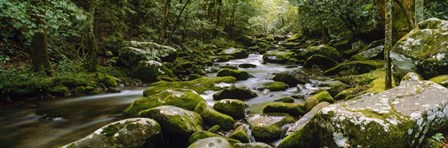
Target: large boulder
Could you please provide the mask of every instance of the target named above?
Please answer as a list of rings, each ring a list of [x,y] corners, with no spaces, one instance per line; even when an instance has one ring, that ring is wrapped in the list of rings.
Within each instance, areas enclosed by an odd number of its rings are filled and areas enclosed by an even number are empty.
[[[263,61],[267,63],[275,63],[284,64],[290,60],[295,53],[294,52],[286,51],[269,51],[264,54],[263,55]]]
[[[140,112],[144,110],[164,105],[170,105],[175,106],[189,110],[194,110],[197,104],[201,102],[205,102],[205,100],[198,94],[195,91],[187,89],[171,88],[173,89],[168,89],[163,91],[156,94],[151,95],[147,97],[142,97],[135,100],[130,106],[126,108],[124,112],[129,115],[135,116]]]
[[[253,91],[246,87],[242,87],[233,86],[226,88],[212,95],[214,100],[230,99],[234,99],[245,100],[253,98],[258,96],[256,92]]]
[[[298,132],[294,132],[282,140],[280,144],[284,147],[373,147],[420,147],[425,139],[437,132],[448,127],[448,89],[435,83],[428,81],[412,81],[375,95],[331,105],[322,108],[304,128]]]
[[[293,70],[295,71],[291,71],[283,72],[275,74],[275,75],[273,79],[275,81],[283,82],[287,84],[292,87],[295,86],[297,86],[297,84],[304,84],[310,82],[308,75],[304,72],[300,70]]]
[[[297,116],[305,114],[307,111],[304,106],[303,104],[286,103],[282,102],[270,102],[263,107],[263,113],[287,113],[293,116]]]
[[[201,117],[198,113],[186,110],[183,109],[178,107],[166,105],[167,106],[161,106],[143,111],[138,114],[138,116],[151,118],[157,121],[161,126],[163,130],[188,136],[192,134],[197,131],[202,131],[203,121]]]
[[[271,114],[254,114],[246,118],[252,132],[252,134],[256,139],[258,141],[268,141],[280,138],[280,137],[284,131],[283,126],[289,123],[291,123],[295,121],[295,119],[291,116],[287,114],[273,113],[269,113]]]
[[[391,52],[391,57],[396,73],[401,76],[407,73],[412,71],[416,72],[420,74],[426,79],[439,75],[445,74],[448,70],[448,46],[447,42],[448,38],[448,21],[433,18],[423,21],[418,24],[418,28],[415,29],[406,35],[395,44]]]
[[[146,61],[140,61],[136,67],[132,70],[132,73],[133,77],[137,78],[145,82],[154,82],[159,80],[157,79],[161,76],[174,77],[174,76],[173,72],[164,65],[161,63],[153,60],[150,60]]]
[[[338,61],[341,60],[341,57],[338,51],[334,48],[330,46],[326,45],[320,45],[318,46],[310,46],[305,50],[298,55],[298,58],[302,60],[306,60],[307,58],[312,56],[313,55],[317,54],[322,55],[328,57],[330,57]]]
[[[104,126],[97,130],[91,134],[75,142],[68,144],[62,147],[73,148],[102,148],[119,147],[140,148],[146,143],[155,144],[154,140],[159,140],[161,133],[161,129],[159,124],[155,121],[151,119],[145,118],[131,118],[111,123]]]
[[[232,99],[225,99],[215,102],[215,103],[213,107],[216,110],[222,113],[229,115],[234,118],[236,119],[240,119],[245,118],[246,113],[246,109],[250,106],[249,105],[240,100]]]
[[[202,102],[198,104],[195,109],[195,112],[199,113],[204,120],[209,126],[218,125],[224,130],[227,130],[232,129],[235,121],[234,120],[232,117],[225,114],[221,113],[217,111],[211,107],[208,106],[206,102]]]
[[[314,65],[316,65],[320,67],[326,68],[330,68],[338,64],[338,62],[333,59],[332,58],[317,54],[316,54],[306,59],[303,66],[307,68],[311,68]]]
[[[262,86],[258,88],[258,90],[262,90],[267,89],[270,91],[281,91],[285,90],[289,88],[289,85],[285,83],[281,82],[269,82],[262,84]]]
[[[175,60],[177,56],[176,51],[177,53],[177,50],[171,47],[157,44],[158,43],[148,42],[143,42],[131,41],[129,45],[129,46],[123,48],[119,50],[119,56],[118,56],[120,63],[124,65],[125,66],[131,66],[136,65],[141,61],[146,61],[150,60],[163,61],[171,62]]]
[[[375,59],[382,58],[383,56],[384,44],[384,40],[373,41],[369,46],[367,46],[365,50],[361,51],[355,55],[354,54],[351,58],[355,60],[364,60]]]
[[[240,48],[230,48],[223,50],[221,53],[221,55],[232,56],[234,58],[238,59],[247,58],[249,54],[244,49]]]
[[[211,138],[207,138],[199,140],[195,142],[189,146],[187,147],[190,148],[232,148],[232,146],[226,139],[219,137],[209,137]]]
[[[234,131],[230,133],[229,138],[237,139],[238,140],[244,143],[248,143],[250,142],[250,138],[251,138],[249,134],[248,135],[247,125],[241,125],[237,127]]]
[[[189,81],[175,81],[173,82],[161,81],[154,83],[151,84],[149,88],[144,91],[144,96],[150,96],[166,90],[169,89],[179,88],[186,89],[190,89],[195,91],[198,93],[203,93],[208,90],[221,90],[223,86],[236,82],[236,79],[233,77],[216,77],[212,78],[208,77],[204,77]]]
[[[247,80],[250,76],[248,72],[239,70],[235,70],[226,68],[219,70],[217,74],[218,77],[230,76],[234,77],[238,80]]]

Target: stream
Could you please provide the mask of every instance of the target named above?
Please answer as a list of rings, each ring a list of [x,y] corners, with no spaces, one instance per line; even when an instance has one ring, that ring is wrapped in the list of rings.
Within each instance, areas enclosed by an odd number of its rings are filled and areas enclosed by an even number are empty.
[[[142,95],[145,87],[124,87],[120,93],[105,94],[86,96],[57,99],[40,100],[18,105],[13,105],[1,106],[0,115],[0,147],[57,147],[77,140],[86,136],[102,126],[107,124],[124,118],[121,113],[129,105],[137,98]],[[262,54],[251,54],[248,58],[232,60],[227,62],[216,62],[214,66],[223,66],[228,65],[235,66],[248,63],[256,65],[256,68],[239,68],[250,73],[253,77],[243,81],[239,81],[235,84],[241,86],[242,85],[254,90],[258,93],[258,97],[246,101],[251,107],[251,113],[260,113],[264,104],[280,98],[299,94],[296,87],[292,87],[284,91],[270,92],[267,90],[257,90],[258,87],[267,82],[272,82],[273,74],[286,71],[290,71],[303,67],[299,66],[290,66],[278,64],[263,64]],[[299,92],[307,96],[318,89],[312,83],[304,84],[305,91]],[[200,95],[211,105],[215,104],[212,95],[215,91],[208,91]],[[310,78],[315,78],[320,80],[329,78],[318,76]],[[210,77],[215,77],[217,73],[211,73],[206,75]],[[294,99],[298,102],[303,102],[303,99]],[[311,71],[309,75],[314,75]],[[313,82],[318,80],[310,80]]]

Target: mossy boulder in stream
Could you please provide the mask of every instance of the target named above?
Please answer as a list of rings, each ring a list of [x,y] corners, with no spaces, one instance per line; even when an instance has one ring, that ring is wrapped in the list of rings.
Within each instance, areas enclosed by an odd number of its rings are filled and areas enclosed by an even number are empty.
[[[334,67],[325,71],[324,74],[325,75],[334,75],[338,74],[345,75],[353,75],[367,73],[377,69],[380,68],[384,67],[384,63],[383,61],[371,60],[368,60],[364,61],[353,61],[341,63]]]
[[[242,125],[238,126],[231,134],[230,132],[229,138],[230,138],[236,139],[244,143],[249,143],[250,141],[250,137],[248,133],[246,125]]]
[[[226,139],[229,143],[234,144],[234,143],[238,143],[241,141],[234,139],[225,137],[221,135],[207,131],[198,131],[194,133],[189,137],[188,142],[191,144],[199,140],[211,137],[220,137]]]
[[[258,142],[254,142],[252,143],[237,143],[233,145],[233,148],[271,148],[273,147],[265,143]]]
[[[169,46],[160,45],[156,43],[150,42],[143,42],[131,41],[128,46],[123,48],[119,50],[119,54],[118,58],[121,64],[125,66],[129,66],[136,65],[141,61],[153,60],[171,62],[175,60],[177,56],[177,50]]]
[[[368,47],[367,45],[366,49],[361,51],[355,55],[352,56],[351,59],[358,60],[367,60],[374,59],[383,58],[384,42],[384,40],[373,41]]]
[[[130,106],[126,108],[124,112],[129,115],[133,116],[137,115],[141,111],[159,106],[166,105],[170,105],[178,107],[189,110],[194,110],[197,104],[201,102],[205,102],[205,100],[198,94],[195,91],[187,89],[172,88],[147,97],[143,97],[139,98],[133,102]]]
[[[287,113],[293,116],[297,116],[305,114],[307,111],[304,106],[304,104],[285,103],[281,102],[271,102],[267,104],[266,104],[263,109],[263,113]]]
[[[263,61],[267,63],[273,63],[284,64],[290,60],[288,59],[291,59],[295,53],[294,52],[286,51],[269,51],[264,54],[263,55]]]
[[[263,84],[262,85],[262,86],[258,88],[258,90],[262,90],[267,89],[271,91],[281,91],[285,90],[289,88],[289,85],[283,82],[268,82]]]
[[[267,141],[274,140],[280,138],[280,137],[284,131],[283,126],[289,123],[291,123],[295,121],[295,119],[291,116],[287,114],[277,113],[271,113],[267,114],[253,114],[246,118],[252,132],[252,134],[256,139],[258,141]]]
[[[174,73],[161,63],[156,61],[150,60],[148,61],[143,61],[139,62],[137,67],[132,71],[132,75],[136,78],[137,78],[145,82],[153,82],[158,81],[158,77],[162,76],[173,77],[174,77]]]
[[[146,117],[151,118],[157,121],[161,126],[164,131],[167,131],[177,133],[188,136],[192,134],[197,131],[202,131],[203,121],[201,117],[198,113],[190,111],[178,107],[166,105],[165,106],[161,106],[143,111],[138,114],[139,117]]]
[[[236,119],[240,119],[245,118],[246,113],[246,109],[250,106],[249,105],[240,100],[232,99],[225,99],[215,102],[215,103],[213,107],[216,110],[222,113],[229,115],[234,118]]]
[[[275,81],[283,82],[287,84],[292,87],[297,86],[297,84],[304,84],[310,82],[308,75],[309,74],[307,74],[301,70],[293,70],[295,71],[291,71],[283,72],[275,74],[274,78],[272,79]]]
[[[317,65],[317,66],[325,68],[329,68],[333,67],[339,63],[333,59],[332,58],[317,54],[316,54],[306,59],[303,66],[307,68],[311,68],[313,65]]]
[[[208,148],[212,147],[221,148],[232,148],[231,142],[230,144],[226,139],[219,137],[209,137],[211,138],[207,138],[199,140],[195,142],[189,146],[187,147],[190,148]]]
[[[200,114],[203,119],[209,126],[218,125],[224,130],[227,130],[232,129],[235,121],[234,120],[232,117],[225,114],[219,112],[208,106],[206,102],[200,102],[196,107],[194,111]]]
[[[294,132],[282,140],[279,147],[304,147],[300,144],[314,142],[315,147],[384,147],[420,147],[425,139],[437,132],[448,127],[448,89],[435,83],[428,81],[416,81],[406,83],[378,94],[354,100],[347,101],[327,106],[321,109],[311,120],[304,130],[308,131],[305,137],[299,135],[305,135],[303,132]]]
[[[338,51],[334,48],[330,46],[326,45],[319,45],[317,46],[310,46],[305,50],[301,52],[298,56],[298,59],[302,60],[306,60],[307,58],[317,54],[320,55],[333,58],[334,59],[337,61],[338,61],[342,58],[341,57]]]
[[[177,88],[190,89],[195,91],[198,93],[203,93],[207,90],[221,90],[222,88],[221,84],[228,84],[236,82],[236,79],[233,77],[217,77],[215,78],[203,77],[191,81],[171,82],[161,81],[154,83],[152,83],[149,87],[149,88],[144,91],[144,96],[150,96],[171,88]]]
[[[248,56],[248,54],[245,49],[239,48],[229,48],[224,50],[219,54],[223,55],[232,56],[234,58],[238,59],[247,58]]]
[[[148,142],[149,146],[157,142],[157,140],[160,140],[161,132],[161,127],[157,122],[152,119],[144,118],[131,118],[111,123],[102,127],[91,134],[75,142],[62,146],[65,148],[101,148],[120,147],[139,148]]]
[[[247,80],[250,76],[248,72],[239,70],[234,70],[226,68],[219,70],[217,74],[218,77],[229,76],[235,77],[238,80]]]
[[[233,86],[226,88],[212,95],[214,100],[230,99],[234,99],[245,100],[253,98],[258,96],[256,92],[253,91],[246,87],[242,87]]]
[[[430,19],[423,21],[418,24],[418,27],[410,32],[398,41],[394,46],[391,52],[391,57],[396,73],[401,76],[407,73],[412,71],[416,72],[420,74],[426,79],[436,76],[445,74],[448,70],[448,55],[447,57],[448,49],[447,43],[448,37],[448,21],[434,18],[430,18]]]
[[[335,102],[333,98],[328,91],[322,91],[306,99],[305,105],[306,110],[310,111],[312,108],[321,102],[335,103],[333,102]]]

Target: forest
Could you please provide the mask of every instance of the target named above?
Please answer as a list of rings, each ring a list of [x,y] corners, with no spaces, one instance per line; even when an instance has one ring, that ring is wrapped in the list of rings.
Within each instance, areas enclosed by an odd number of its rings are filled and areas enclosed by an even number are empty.
[[[443,148],[448,147],[448,31],[448,0],[0,0],[0,147],[10,148],[33,147],[98,148],[247,148],[390,147],[397,148],[404,147]]]

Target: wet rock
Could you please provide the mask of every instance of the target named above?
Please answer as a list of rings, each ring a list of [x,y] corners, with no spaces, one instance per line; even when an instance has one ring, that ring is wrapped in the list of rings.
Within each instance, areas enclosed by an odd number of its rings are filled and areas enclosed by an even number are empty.
[[[236,143],[240,143],[240,141],[235,139],[224,137],[218,134],[207,131],[198,131],[194,133],[189,137],[188,142],[191,144],[199,140],[212,137],[218,137],[226,139],[229,143],[233,144]]]
[[[235,77],[238,80],[247,80],[250,76],[248,72],[239,70],[234,70],[226,68],[219,70],[217,74],[218,77],[229,76]]]
[[[168,89],[159,93],[151,95],[147,97],[143,97],[139,98],[133,102],[130,106],[126,108],[124,112],[129,115],[133,116],[137,115],[141,111],[159,106],[166,105],[170,105],[178,107],[189,110],[194,110],[197,104],[201,102],[205,102],[205,100],[198,94],[195,91],[187,89],[171,88],[173,89]]]
[[[448,89],[430,81],[416,81],[409,82],[375,95],[359,99],[347,101],[327,106],[320,110],[305,128],[309,131],[306,135],[313,135],[311,136],[317,147],[327,146],[330,147],[356,147],[354,146],[367,147],[371,146],[380,147],[420,147],[426,138],[430,137],[434,133],[448,126],[448,99],[446,99],[448,94]],[[299,132],[295,132],[283,140],[289,139],[289,143],[288,147],[300,147],[300,143],[308,143],[310,138],[304,138],[300,136],[305,134]]]
[[[163,130],[188,136],[192,134],[197,131],[202,131],[203,121],[201,117],[198,113],[190,111],[178,107],[166,105],[165,106],[161,106],[143,111],[138,114],[139,117],[146,117],[151,118],[157,121],[161,126]]]
[[[229,115],[234,118],[236,119],[240,119],[245,118],[246,109],[250,106],[240,100],[232,99],[224,99],[216,102],[215,103],[213,107],[216,110],[222,113]]]
[[[283,126],[289,123],[291,123],[295,121],[295,119],[287,114],[283,114],[271,113],[269,114],[257,114],[251,115],[248,117],[246,119],[249,125],[252,132],[252,134],[256,139],[258,141],[268,141],[280,138],[283,132],[284,131]]]
[[[282,51],[269,51],[264,54],[263,55],[263,61],[267,63],[274,63],[285,64],[294,54],[294,52]]]
[[[329,92],[325,91],[320,91],[320,92],[306,99],[305,106],[306,110],[310,111],[312,108],[321,102],[326,102],[333,103],[335,102],[333,98],[330,94]]]
[[[221,90],[223,86],[227,86],[237,81],[234,77],[212,77],[214,78],[207,77],[203,77],[190,81],[181,81],[171,82],[161,81],[154,83],[151,84],[149,88],[144,91],[144,96],[147,97],[169,89],[179,88],[184,89],[190,89],[195,91],[198,93],[203,93],[208,90]]]
[[[247,63],[243,63],[245,64],[241,64],[237,67],[244,68],[256,68],[257,66],[253,64]]]
[[[226,55],[222,55],[224,56],[220,56],[215,59],[216,62],[227,62],[231,60],[231,59],[235,59],[234,58],[233,56]]]
[[[305,114],[307,111],[304,106],[304,104],[282,103],[284,102],[271,102],[267,104],[266,104],[263,109],[263,113],[287,113],[293,116],[297,116]]]
[[[448,56],[446,55],[448,52],[448,48],[447,44],[448,36],[445,34],[448,34],[448,21],[438,19],[434,18],[430,18],[430,19],[423,21],[418,24],[418,28],[414,29],[397,42],[394,46],[391,52],[391,57],[395,72],[400,76],[412,71],[420,74],[426,79],[439,75],[447,74],[446,73],[448,70]]]
[[[188,148],[208,148],[212,147],[221,148],[232,148],[232,146],[226,139],[219,137],[209,137],[211,138],[207,138],[199,140],[190,145]]]
[[[152,42],[141,42],[131,41],[131,42],[130,46],[126,47],[123,48],[119,50],[119,56],[118,56],[120,63],[124,65],[125,66],[130,66],[137,65],[139,62],[144,61],[148,61],[153,60],[158,61],[162,60],[163,61],[170,62],[175,61],[177,53],[176,55],[177,50],[171,47],[167,46],[160,45]],[[155,56],[154,53],[158,53]]]
[[[253,98],[258,96],[256,92],[253,91],[246,87],[242,87],[232,86],[213,94],[213,99],[215,100],[230,99],[234,99],[245,100]]]
[[[141,80],[144,82],[154,82],[159,80],[157,78],[161,76],[174,77],[174,73],[161,63],[156,61],[148,60],[150,61],[143,61],[139,62],[137,68],[136,66],[134,71],[133,69],[131,74],[132,76]]]
[[[353,56],[352,55],[351,59],[356,60],[363,60],[378,59],[382,59],[383,57],[384,44],[384,40],[373,41],[368,47],[367,45],[366,50],[361,51]]]
[[[159,124],[155,121],[151,119],[145,118],[131,118],[111,123],[102,127],[91,134],[75,142],[62,146],[67,148],[78,147],[82,148],[86,147],[97,148],[123,147],[135,148],[139,148],[149,141],[149,145],[153,145],[156,140],[159,140],[161,133],[161,129]]]
[[[226,49],[221,52],[221,55],[226,55],[234,57],[232,58],[241,59],[246,58],[248,57],[248,53],[243,49],[239,48],[228,48],[230,49]]]
[[[325,75],[334,75],[338,74],[345,75],[354,75],[358,74],[367,73],[377,69],[380,68],[384,67],[384,62],[382,61],[371,60],[367,60],[365,61],[353,61],[341,63],[334,67],[325,71],[324,74]],[[347,73],[342,73],[342,72],[346,72]]]
[[[401,84],[414,81],[420,81],[424,80],[422,76],[419,74],[414,72],[410,72],[406,74],[402,79],[400,83]]]
[[[225,114],[219,112],[208,106],[206,102],[202,102],[198,104],[195,109],[195,112],[199,113],[203,119],[209,126],[218,125],[224,130],[227,130],[232,129],[235,121],[234,120],[232,117]]]
[[[321,55],[316,54],[314,55],[313,55],[307,59],[305,61],[303,66],[307,68],[311,68],[314,65],[318,65],[319,67],[328,68],[334,67],[338,62],[329,57],[328,57]]]
[[[266,82],[268,83],[264,83],[259,89],[258,87],[258,90],[262,90],[267,89],[271,91],[281,91],[285,90],[289,88],[289,85],[285,83],[281,82]]]
[[[334,48],[330,46],[326,45],[320,45],[318,46],[310,46],[305,50],[299,54],[298,59],[303,59],[303,60],[307,59],[307,58],[317,54],[320,55],[333,58],[334,59],[337,61],[338,61],[342,58],[341,57],[338,51]]]
[[[327,91],[332,95],[330,96],[334,96],[340,92],[346,89],[348,86],[347,84],[343,83],[340,81],[319,81],[318,83],[317,81],[317,86],[322,88],[322,89]]]
[[[278,99],[274,100],[274,102],[278,102],[289,103],[294,103],[294,98],[290,97],[285,97]]]
[[[303,84],[308,83],[310,82],[309,78],[307,74],[300,70],[293,70],[295,71],[291,71],[279,73],[275,74],[274,78],[272,79],[275,81],[283,82],[287,84],[291,87],[297,86],[297,84]]]
[[[248,143],[250,142],[250,138],[248,134],[247,127],[245,125],[241,125],[237,127],[229,136],[229,138],[232,138],[240,141],[244,143]]]
[[[255,142],[253,143],[237,143],[232,146],[235,148],[271,148],[273,147],[269,145],[264,143],[259,142]]]

